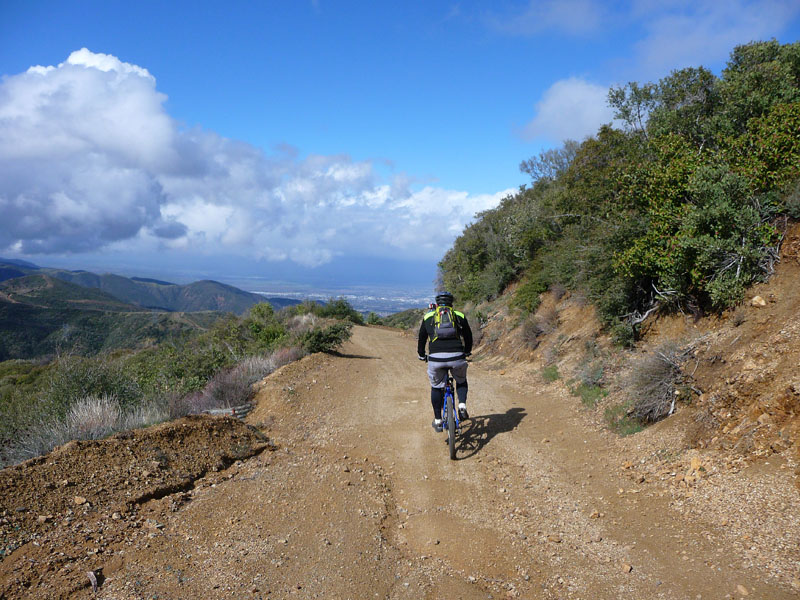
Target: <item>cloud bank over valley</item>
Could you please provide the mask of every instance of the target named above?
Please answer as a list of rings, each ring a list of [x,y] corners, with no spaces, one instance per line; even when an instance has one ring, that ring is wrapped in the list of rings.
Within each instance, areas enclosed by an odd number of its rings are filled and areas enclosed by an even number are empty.
[[[96,252],[103,249],[145,254],[160,251],[190,255],[237,254],[261,261],[290,262],[303,267],[317,267],[343,256],[403,257],[412,260],[438,260],[475,213],[497,205],[512,189],[481,195],[415,183],[409,175],[390,172],[381,161],[356,160],[346,155],[304,155],[285,143],[272,152],[196,127],[184,127],[166,112],[166,96],[159,91],[154,76],[145,68],[85,48],[73,53],[59,66],[36,66],[0,81],[0,211],[4,216],[0,236],[0,252],[25,256]]]

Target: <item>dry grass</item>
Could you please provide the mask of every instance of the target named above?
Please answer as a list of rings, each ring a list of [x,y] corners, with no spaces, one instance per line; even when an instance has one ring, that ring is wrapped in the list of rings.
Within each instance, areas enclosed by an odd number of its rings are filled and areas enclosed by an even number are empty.
[[[643,423],[653,423],[673,413],[678,396],[676,393],[685,379],[681,366],[687,353],[673,342],[668,342],[635,362],[626,383],[627,392],[631,401],[630,416]]]
[[[210,409],[235,407],[247,403],[252,399],[254,392],[252,385],[270,374],[282,366],[298,359],[304,354],[300,347],[279,348],[269,355],[249,357],[230,369],[219,372],[210,380],[202,390],[181,398],[174,398],[171,403],[169,412],[171,417],[175,418],[189,414],[198,414]]]
[[[217,373],[203,389],[187,396],[141,397],[134,399],[131,390],[122,387],[123,396],[119,397],[115,394],[93,394],[78,396],[79,389],[90,377],[76,378],[73,362],[60,369],[57,374],[60,378],[49,387],[60,393],[58,398],[69,398],[69,392],[78,399],[69,404],[65,414],[40,413],[39,419],[22,432],[6,447],[0,449],[0,465],[12,464],[47,453],[54,448],[72,440],[101,439],[116,432],[143,427],[190,414],[197,414],[211,408],[223,408],[242,405],[253,397],[252,384],[262,379],[280,367],[301,358],[304,353],[299,347],[279,348],[269,355],[249,357],[230,369]],[[72,382],[65,376],[70,374],[76,381]],[[111,378],[112,385],[118,381]],[[307,318],[303,323],[313,321]]]
[[[562,299],[567,293],[567,288],[563,285],[559,283],[555,283],[550,286],[549,290],[552,294],[555,300],[558,301]]]
[[[145,407],[136,407],[126,411],[122,409],[118,400],[112,396],[102,395],[84,397],[74,402],[64,419],[54,419],[40,421],[27,429],[4,453],[3,461],[12,464],[47,453],[54,448],[73,440],[101,439],[118,432],[145,426],[165,421],[169,416],[165,403],[152,403]]]
[[[531,349],[536,349],[539,345],[542,337],[551,333],[557,329],[559,321],[558,314],[556,310],[552,308],[541,309],[536,315],[529,315],[522,324],[522,338],[525,344]]]
[[[311,330],[315,327],[319,320],[317,316],[312,313],[304,313],[306,314],[297,315],[290,318],[286,323],[285,327],[288,332],[294,334],[301,334]]]

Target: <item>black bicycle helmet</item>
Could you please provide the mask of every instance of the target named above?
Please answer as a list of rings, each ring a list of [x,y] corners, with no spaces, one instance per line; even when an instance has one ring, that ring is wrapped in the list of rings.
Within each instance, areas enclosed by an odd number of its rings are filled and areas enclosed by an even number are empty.
[[[446,291],[443,291],[436,294],[435,300],[437,305],[449,306],[452,307],[453,305],[454,298],[452,294]]]

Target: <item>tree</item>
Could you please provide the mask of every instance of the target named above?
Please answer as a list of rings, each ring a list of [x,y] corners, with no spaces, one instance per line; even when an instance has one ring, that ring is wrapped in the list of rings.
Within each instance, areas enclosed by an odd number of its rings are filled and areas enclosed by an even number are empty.
[[[720,94],[724,103],[729,135],[740,135],[745,132],[750,119],[763,116],[775,105],[800,101],[800,42],[782,45],[775,40],[765,42],[756,42],[736,47],[722,75],[720,86]]]
[[[566,140],[561,148],[544,150],[537,157],[533,157],[525,161],[520,164],[520,171],[529,175],[534,182],[541,180],[548,180],[552,181],[558,178],[571,164],[580,145],[579,143],[573,140]]]
[[[258,345],[264,348],[270,348],[279,340],[286,335],[286,331],[283,325],[278,321],[273,308],[268,302],[262,302],[251,307],[248,314],[244,320],[244,326],[250,333]]]
[[[675,71],[659,82],[655,95],[657,103],[652,109],[647,126],[651,137],[657,137],[672,133],[678,134],[689,140],[698,148],[703,148],[714,142],[717,131],[716,115],[720,107],[720,95],[718,89],[718,80],[708,69],[700,68],[687,68]]]
[[[615,111],[614,118],[624,122],[629,130],[647,136],[646,126],[650,113],[657,105],[657,86],[651,83],[641,85],[635,82],[629,82],[626,86],[611,88],[608,95],[608,103]]]

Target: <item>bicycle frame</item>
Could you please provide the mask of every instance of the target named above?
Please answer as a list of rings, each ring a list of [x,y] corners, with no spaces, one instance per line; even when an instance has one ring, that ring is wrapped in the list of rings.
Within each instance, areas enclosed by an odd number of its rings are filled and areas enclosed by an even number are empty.
[[[460,432],[460,419],[459,421],[457,406],[455,401],[453,383],[453,378],[448,376],[448,378],[445,386],[444,397],[444,402],[442,412],[443,425],[445,429],[447,425],[445,416],[448,403],[452,404],[453,408],[453,413],[456,426],[456,430]]]
[[[442,420],[443,430],[448,433],[447,441],[449,446],[450,459],[454,461],[456,457],[455,438],[456,433],[460,433],[460,422],[453,392],[453,378],[448,376],[445,387],[444,394],[444,401],[442,409]],[[453,424],[448,421],[448,415],[452,415]]]

